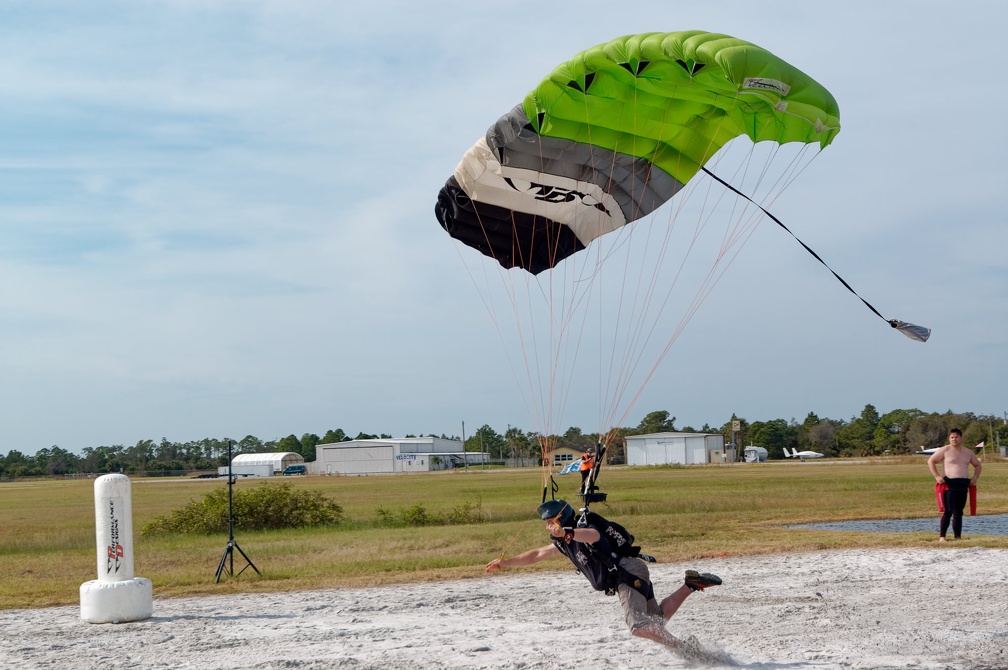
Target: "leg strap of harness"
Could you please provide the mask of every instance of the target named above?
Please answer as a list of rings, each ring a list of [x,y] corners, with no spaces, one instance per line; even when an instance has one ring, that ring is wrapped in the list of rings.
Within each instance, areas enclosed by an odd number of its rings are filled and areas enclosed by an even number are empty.
[[[607,595],[615,595],[617,591],[617,587],[620,583],[625,584],[636,590],[649,600],[654,598],[653,584],[649,580],[645,580],[637,576],[620,566],[617,566],[610,569],[611,578],[610,579],[611,586],[605,590]]]

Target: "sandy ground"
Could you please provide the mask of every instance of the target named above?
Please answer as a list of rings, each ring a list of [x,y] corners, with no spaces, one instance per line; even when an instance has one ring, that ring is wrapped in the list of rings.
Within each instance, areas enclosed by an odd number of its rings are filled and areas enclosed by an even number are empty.
[[[931,549],[859,550],[748,558],[711,559],[693,564],[652,565],[656,591],[661,598],[681,583],[683,570],[691,567],[720,574],[725,584],[691,596],[668,626],[676,636],[696,638],[692,658],[627,634],[617,600],[592,591],[584,580],[557,560],[558,572],[544,575],[513,570],[464,581],[379,588],[185,598],[158,598],[155,584],[154,615],[145,621],[119,624],[82,623],[79,607],[0,611],[0,668],[37,668],[308,668],[398,669],[423,668],[601,669],[730,667],[763,669],[902,668],[1008,669],[1008,551],[949,547]]]

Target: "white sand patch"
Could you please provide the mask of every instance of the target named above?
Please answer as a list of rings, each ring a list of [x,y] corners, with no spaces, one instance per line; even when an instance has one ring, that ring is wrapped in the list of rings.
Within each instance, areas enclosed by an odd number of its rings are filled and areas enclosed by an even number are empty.
[[[123,625],[82,623],[79,607],[0,611],[0,668],[39,668],[220,668],[339,668],[396,670],[402,668],[478,668],[616,670],[627,668],[874,669],[1008,669],[1008,550],[942,548],[934,549],[857,550],[709,560],[651,566],[659,599],[678,586],[687,567],[720,574],[725,584],[689,598],[668,626],[675,636],[697,638],[700,660],[683,658],[654,643],[629,636],[617,601],[596,592],[558,560],[558,573],[544,575],[512,570],[472,580],[378,588],[183,598],[158,598],[156,582],[153,618]]]

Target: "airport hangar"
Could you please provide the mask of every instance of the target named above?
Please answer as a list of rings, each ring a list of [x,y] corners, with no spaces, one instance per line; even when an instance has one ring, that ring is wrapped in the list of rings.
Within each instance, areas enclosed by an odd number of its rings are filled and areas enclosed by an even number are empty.
[[[630,436],[626,436],[626,463],[631,466],[650,465],[679,464],[683,465],[734,462],[735,458],[734,448],[726,448],[724,436],[719,433],[699,433],[663,432],[658,433]]]
[[[464,452],[462,441],[431,437],[366,439],[316,445],[316,461],[308,464],[311,474],[328,475],[355,475],[388,474],[444,470],[487,462],[487,455],[476,452]]]

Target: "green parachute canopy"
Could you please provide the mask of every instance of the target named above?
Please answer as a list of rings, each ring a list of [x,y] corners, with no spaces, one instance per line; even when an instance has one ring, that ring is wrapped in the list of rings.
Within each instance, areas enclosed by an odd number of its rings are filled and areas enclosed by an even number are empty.
[[[435,216],[450,235],[509,268],[518,267],[535,274],[551,268],[598,237],[652,212],[670,199],[730,140],[745,135],[754,142],[801,143],[827,146],[839,131],[839,108],[832,94],[810,77],[768,51],[748,42],[712,32],[686,31],[625,36],[586,50],[556,68],[515,108],[500,118],[465,155],[439,194]]]
[[[623,422],[679,336],[762,220],[770,219],[785,230],[792,232],[766,209],[839,132],[839,108],[833,96],[811,77],[759,46],[721,34],[687,31],[625,36],[585,50],[554,69],[467,150],[438,195],[435,212],[441,226],[457,241],[480,252],[460,254],[499,332],[506,355],[537,424],[543,464],[560,465],[551,452],[567,403],[586,401],[588,393],[597,393],[600,438]],[[887,323],[914,340],[927,341],[930,330],[895,319]],[[885,319],[808,246],[794,238],[875,314]]]

